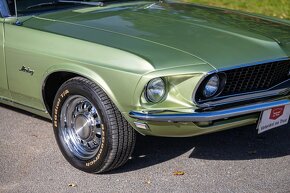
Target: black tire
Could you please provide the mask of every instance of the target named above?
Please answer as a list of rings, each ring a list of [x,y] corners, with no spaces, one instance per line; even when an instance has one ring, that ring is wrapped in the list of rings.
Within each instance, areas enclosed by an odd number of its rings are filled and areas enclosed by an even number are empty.
[[[81,77],[75,77],[65,82],[59,89],[55,97],[53,105],[53,127],[57,143],[63,155],[70,164],[76,168],[89,173],[103,173],[121,166],[127,162],[133,151],[135,145],[136,135],[135,131],[123,117],[120,112],[102,89],[93,82]],[[92,149],[97,153],[86,159],[75,155],[79,155],[69,148],[70,147],[64,139],[64,137],[68,132],[64,131],[63,125],[67,124],[63,119],[63,112],[69,112],[67,107],[63,107],[67,100],[72,98],[75,96],[80,96],[86,99],[94,106],[98,113],[98,118],[102,124],[101,124],[101,130],[100,145],[95,145]],[[75,114],[72,114],[73,118],[77,119]],[[91,147],[87,142],[86,148]],[[71,131],[77,132],[75,128]],[[87,129],[86,131],[91,131],[91,129]],[[73,123],[76,127],[77,123]],[[78,128],[84,128],[84,126]],[[78,142],[77,144],[82,144]],[[86,127],[90,128],[91,126]]]

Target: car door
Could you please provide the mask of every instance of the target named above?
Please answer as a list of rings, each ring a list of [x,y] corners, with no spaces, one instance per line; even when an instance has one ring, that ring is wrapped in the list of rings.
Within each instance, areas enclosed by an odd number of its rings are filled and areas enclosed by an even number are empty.
[[[7,71],[5,63],[4,52],[4,18],[0,18],[0,99],[2,99],[1,102],[6,102],[10,101],[10,94],[8,88],[7,75]]]

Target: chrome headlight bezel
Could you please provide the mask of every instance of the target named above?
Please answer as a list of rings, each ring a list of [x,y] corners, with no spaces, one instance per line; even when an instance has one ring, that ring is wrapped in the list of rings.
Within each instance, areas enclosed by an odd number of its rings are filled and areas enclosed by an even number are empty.
[[[158,103],[162,101],[165,97],[167,92],[166,89],[166,83],[164,79],[159,77],[158,78],[154,78],[150,80],[147,84],[145,88],[144,95],[147,102],[152,103]]]
[[[215,98],[219,96],[222,92],[225,86],[227,79],[226,74],[222,72],[217,72],[209,74],[205,77],[205,79],[204,77],[196,90],[194,98],[194,101],[198,102],[210,100]],[[217,86],[216,84],[217,88],[212,94],[206,96],[205,92],[206,86],[210,85],[210,81],[212,81],[215,77],[217,82],[218,80]]]

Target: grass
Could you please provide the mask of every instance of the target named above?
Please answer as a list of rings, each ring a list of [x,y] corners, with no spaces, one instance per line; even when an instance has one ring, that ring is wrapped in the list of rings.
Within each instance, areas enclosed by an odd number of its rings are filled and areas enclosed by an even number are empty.
[[[277,17],[283,19],[289,19],[290,21],[290,0],[185,0],[183,1],[189,2],[203,4],[219,7],[222,7],[232,9],[239,10],[256,13]]]

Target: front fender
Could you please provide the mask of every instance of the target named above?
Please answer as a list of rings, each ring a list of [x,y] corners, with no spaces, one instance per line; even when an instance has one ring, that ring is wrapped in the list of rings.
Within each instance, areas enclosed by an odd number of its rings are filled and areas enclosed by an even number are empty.
[[[120,71],[115,70],[94,65],[86,65],[79,63],[78,64],[74,63],[65,63],[61,64],[57,64],[52,66],[44,73],[43,78],[42,84],[45,85],[47,79],[51,74],[59,72],[66,72],[75,74],[83,77],[88,79],[92,81],[102,88],[103,90],[113,102],[121,112],[128,112],[131,110],[133,95],[137,84],[141,76],[137,74]]]

